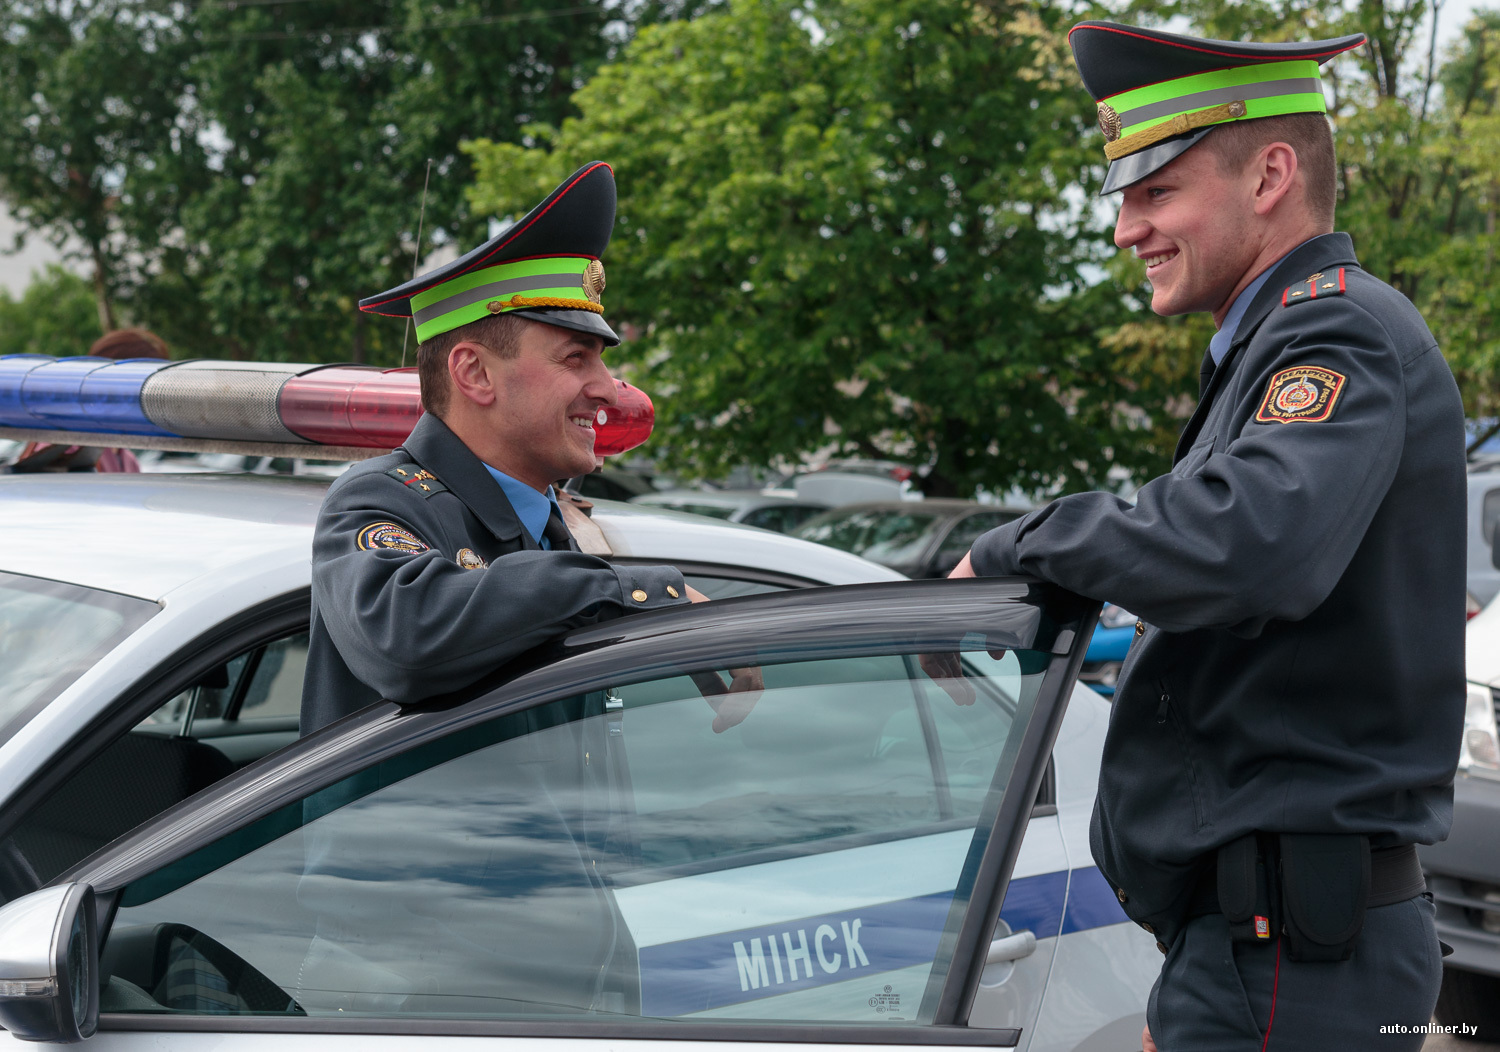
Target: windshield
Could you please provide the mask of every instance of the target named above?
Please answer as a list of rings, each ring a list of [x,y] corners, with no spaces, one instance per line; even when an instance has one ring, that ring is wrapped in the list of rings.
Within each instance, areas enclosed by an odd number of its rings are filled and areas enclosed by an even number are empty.
[[[889,510],[863,510],[825,516],[811,521],[793,532],[795,536],[841,549],[888,566],[900,566],[916,561],[927,547],[940,521],[936,514]]]
[[[44,579],[0,573],[0,742],[8,738],[40,708],[63,691],[115,645],[160,608],[153,602]]]

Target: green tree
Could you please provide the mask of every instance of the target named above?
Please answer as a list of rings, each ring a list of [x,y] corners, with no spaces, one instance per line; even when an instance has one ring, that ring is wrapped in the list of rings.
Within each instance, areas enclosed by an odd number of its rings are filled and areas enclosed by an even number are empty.
[[[91,283],[54,263],[40,273],[34,274],[30,283],[18,298],[5,289],[0,289],[0,355],[17,354],[44,354],[62,357],[86,354],[89,346],[101,335]]]
[[[156,264],[163,242],[174,235],[176,206],[204,174],[194,115],[181,106],[185,88],[183,36],[165,0],[0,0],[0,192],[20,226],[18,240],[41,233],[68,257],[88,262],[100,329],[115,328],[114,301],[121,291]]]
[[[737,0],[692,22],[651,26],[573,97],[580,115],[556,127],[532,125],[533,148],[482,140],[469,145],[479,175],[470,199],[475,211],[516,215],[577,165],[598,157],[614,164],[621,195],[605,296],[611,316],[635,333],[619,353],[658,401],[659,448],[674,465],[713,473],[835,443],[845,451],[893,457],[930,469],[923,487],[931,494],[970,493],[975,487],[1082,488],[1103,482],[1112,465],[1135,467],[1154,457],[1142,386],[1119,374],[1097,331],[1122,318],[1119,287],[1084,279],[1109,257],[1090,199],[1099,178],[1091,109],[1073,74],[1060,11],[1013,0]]]
[[[471,180],[470,162],[457,145],[471,135],[520,142],[532,121],[556,122],[571,112],[570,94],[629,32],[635,21],[680,13],[656,3],[623,7],[594,0],[562,5],[550,0],[312,0],[296,4],[202,4],[191,10],[190,37],[199,50],[193,62],[194,102],[213,123],[215,179],[182,213],[186,251],[142,292],[139,313],[179,343],[224,347],[231,355],[288,360],[354,360],[396,365],[407,337],[401,325],[373,320],[355,310],[358,299],[411,277],[420,223],[422,255],[444,245],[467,249],[487,237],[488,219],[471,215],[463,191]],[[201,313],[183,316],[181,302],[202,303]]]

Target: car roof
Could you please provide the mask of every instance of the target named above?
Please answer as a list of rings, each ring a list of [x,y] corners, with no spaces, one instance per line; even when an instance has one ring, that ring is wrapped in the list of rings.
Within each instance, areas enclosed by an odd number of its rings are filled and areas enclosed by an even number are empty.
[[[0,478],[0,535],[7,539],[0,551],[0,571],[30,575],[156,600],[182,584],[233,564],[258,558],[277,561],[308,557],[316,516],[330,481],[325,478],[282,476],[192,474],[27,474]]]
[[[157,601],[182,586],[235,565],[263,562],[267,567],[308,562],[317,514],[331,480],[302,476],[189,474],[80,473],[0,476],[0,571],[56,580]],[[648,506],[596,500],[594,516],[618,557],[710,563],[757,568],[830,584],[899,579],[884,568],[843,552],[770,532]]]

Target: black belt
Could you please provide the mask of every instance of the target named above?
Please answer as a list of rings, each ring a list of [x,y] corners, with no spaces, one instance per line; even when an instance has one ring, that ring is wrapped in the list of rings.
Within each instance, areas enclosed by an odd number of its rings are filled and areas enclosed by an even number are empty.
[[[1370,882],[1366,908],[1376,908],[1404,901],[1424,893],[1427,889],[1415,846],[1409,845],[1370,849]],[[1188,914],[1193,917],[1221,912],[1218,896],[1217,867],[1215,856],[1209,855],[1206,869],[1196,884]]]

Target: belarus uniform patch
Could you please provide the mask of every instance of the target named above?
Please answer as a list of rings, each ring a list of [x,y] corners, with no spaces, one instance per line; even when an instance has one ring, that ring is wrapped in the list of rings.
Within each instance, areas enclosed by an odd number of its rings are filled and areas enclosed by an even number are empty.
[[[376,522],[367,526],[360,531],[357,538],[357,546],[363,550],[395,550],[415,553],[430,550],[427,546],[406,529],[390,522]]]
[[[1277,372],[1270,380],[1266,394],[1254,419],[1260,423],[1321,422],[1330,418],[1347,379],[1343,374],[1325,368],[1313,366],[1298,366]]]

